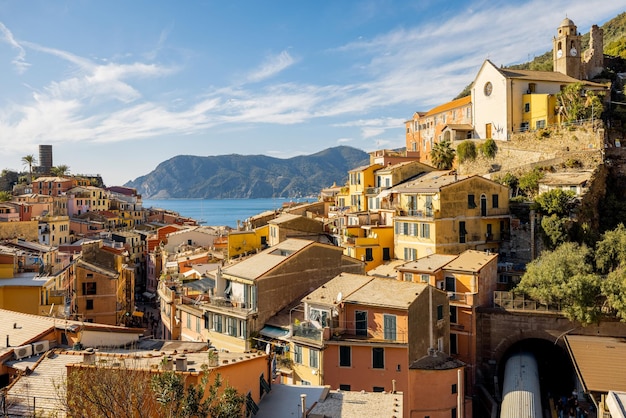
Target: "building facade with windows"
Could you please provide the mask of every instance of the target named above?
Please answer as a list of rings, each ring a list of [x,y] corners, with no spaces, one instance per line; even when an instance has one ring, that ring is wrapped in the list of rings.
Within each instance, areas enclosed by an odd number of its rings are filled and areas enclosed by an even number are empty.
[[[475,249],[497,251],[502,241],[509,239],[510,218],[509,207],[509,191],[508,187],[479,176],[459,176],[453,171],[433,171],[391,189],[394,203],[389,210],[394,211],[395,251],[396,258],[408,261],[413,260],[432,254],[458,254],[467,249]]]
[[[392,279],[344,273],[318,288],[303,299],[304,319],[300,324],[292,324],[292,334],[290,339],[292,360],[299,365],[294,382],[308,382],[307,378],[314,375],[314,366],[318,366],[319,381],[336,389],[356,391],[380,392],[396,390],[405,393],[405,405],[410,402],[411,393],[408,374],[409,364],[435,351],[448,352],[449,333],[448,302],[446,294],[426,284],[406,282]],[[319,358],[315,357],[315,352],[319,349]],[[408,405],[403,413],[408,416]]]
[[[411,119],[405,122],[406,134],[406,145],[407,155],[418,157],[420,162],[431,164],[430,154],[434,144],[445,140],[450,142],[473,138],[472,113],[472,100],[469,95],[438,106],[425,113],[416,111]]]

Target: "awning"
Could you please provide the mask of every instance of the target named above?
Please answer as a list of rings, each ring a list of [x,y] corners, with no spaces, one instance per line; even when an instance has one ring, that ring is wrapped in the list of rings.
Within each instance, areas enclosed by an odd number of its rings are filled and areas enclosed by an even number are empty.
[[[450,130],[463,131],[469,131],[473,130],[473,126],[469,124],[450,124],[445,126],[443,130],[450,129]]]
[[[626,338],[573,335],[567,335],[565,339],[569,353],[581,382],[586,392],[607,393],[611,390],[616,391],[626,391],[626,361]]]
[[[271,326],[265,326],[258,332],[262,335],[269,338],[278,339],[284,339],[289,333],[289,331],[282,328]]]
[[[147,299],[151,299],[155,298],[156,294],[155,293],[147,292],[147,291],[143,293],[142,296]]]

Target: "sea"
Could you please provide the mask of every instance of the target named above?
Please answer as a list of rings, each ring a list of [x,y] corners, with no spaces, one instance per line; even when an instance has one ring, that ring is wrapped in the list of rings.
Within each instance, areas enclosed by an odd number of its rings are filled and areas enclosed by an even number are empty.
[[[228,226],[236,229],[238,220],[243,221],[250,217],[269,210],[274,210],[283,206],[283,203],[292,202],[312,202],[316,200],[315,198],[301,198],[297,199],[275,198],[263,198],[259,199],[143,199],[143,208],[158,208],[170,210],[178,213],[182,216],[191,218],[197,220],[201,225],[218,226]]]

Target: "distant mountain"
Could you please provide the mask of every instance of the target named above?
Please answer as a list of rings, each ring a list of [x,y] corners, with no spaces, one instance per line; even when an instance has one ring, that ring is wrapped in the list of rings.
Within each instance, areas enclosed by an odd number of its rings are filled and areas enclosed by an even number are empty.
[[[161,163],[150,173],[127,183],[123,186],[135,188],[145,199],[174,198],[206,198],[210,199],[237,198],[299,197],[319,194],[320,190],[335,183],[341,185],[346,182],[348,170],[369,163],[369,155],[361,150],[346,145],[327,149],[312,155],[282,159],[259,155],[240,155],[236,154],[206,157],[185,155],[177,156]]]

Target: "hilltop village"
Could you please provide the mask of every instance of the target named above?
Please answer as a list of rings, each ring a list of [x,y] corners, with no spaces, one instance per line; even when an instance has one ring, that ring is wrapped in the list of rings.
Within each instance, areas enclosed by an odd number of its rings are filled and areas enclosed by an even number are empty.
[[[603,123],[602,115],[611,100],[611,83],[601,77],[609,58],[602,53],[602,30],[592,26],[590,48],[583,52],[577,26],[567,18],[555,30],[552,72],[505,69],[486,59],[473,80],[469,94],[426,111],[413,113],[406,122],[406,149],[373,151],[368,165],[349,170],[347,183],[322,189],[317,202],[290,205],[245,219],[237,228],[205,226],[170,211],[144,207],[138,191],[123,186],[104,187],[98,177],[70,176],[52,165],[52,146],[40,145],[38,162],[29,157],[28,182],[19,184],[0,206],[0,380],[3,385],[1,411],[4,416],[182,416],[184,407],[194,416],[317,417],[491,417],[511,407],[507,374],[515,367],[509,360],[518,352],[532,353],[540,377],[529,383],[539,409],[554,412],[572,405],[594,416],[620,416],[619,403],[626,398],[626,325],[619,321],[618,304],[601,318],[587,321],[559,300],[546,300],[517,290],[531,262],[565,242],[563,225],[587,225],[580,230],[601,230],[600,203],[607,194],[610,167],[620,167],[621,138]],[[545,197],[567,198],[548,211]],[[560,213],[551,232],[546,221]]]

